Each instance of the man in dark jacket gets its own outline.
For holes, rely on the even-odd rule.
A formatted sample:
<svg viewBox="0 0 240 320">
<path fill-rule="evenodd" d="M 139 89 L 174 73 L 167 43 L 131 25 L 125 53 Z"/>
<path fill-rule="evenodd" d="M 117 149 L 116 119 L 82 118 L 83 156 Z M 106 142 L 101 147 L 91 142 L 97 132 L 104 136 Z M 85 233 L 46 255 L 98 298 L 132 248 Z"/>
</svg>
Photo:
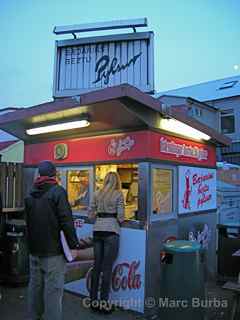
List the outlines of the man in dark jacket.
<svg viewBox="0 0 240 320">
<path fill-rule="evenodd" d="M 64 282 L 64 278 L 66 262 L 63 253 L 60 237 L 60 231 L 63 231 L 74 259 L 78 253 L 79 244 L 74 227 L 71 208 L 68 201 L 66 192 L 63 187 L 58 185 L 56 179 L 56 167 L 49 161 L 44 161 L 39 164 L 39 176 L 34 182 L 33 188 L 29 195 L 25 200 L 26 217 L 27 227 L 27 235 L 30 257 L 30 271 L 29 294 L 29 312 L 32 320 L 37 320 L 42 319 L 44 313 L 44 320 L 60 320 L 62 316 L 62 303 Z"/>
</svg>

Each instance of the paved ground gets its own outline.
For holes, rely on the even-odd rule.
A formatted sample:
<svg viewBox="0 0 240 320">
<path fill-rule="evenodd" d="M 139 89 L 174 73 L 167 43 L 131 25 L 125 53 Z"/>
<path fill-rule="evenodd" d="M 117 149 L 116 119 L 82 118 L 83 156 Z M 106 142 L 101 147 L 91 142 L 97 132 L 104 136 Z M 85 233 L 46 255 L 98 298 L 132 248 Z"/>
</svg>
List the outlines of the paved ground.
<svg viewBox="0 0 240 320">
<path fill-rule="evenodd" d="M 11 288 L 4 287 L 2 290 L 2 298 L 0 301 L 0 320 L 27 320 L 26 305 L 27 301 L 26 296 L 27 292 L 26 288 Z M 106 316 L 98 315 L 83 307 L 81 298 L 68 293 L 64 293 L 63 316 L 63 320 L 76 320 L 80 319 L 89 320 L 98 320 L 106 318 Z M 136 319 L 137 315 L 130 312 L 117 310 L 114 314 L 107 316 L 107 318 L 112 319 L 124 319 L 129 320 Z"/>
<path fill-rule="evenodd" d="M 156 316 L 144 316 L 131 312 L 120 310 L 115 311 L 112 315 L 103 316 L 91 312 L 87 309 L 83 307 L 81 298 L 65 292 L 64 297 L 64 305 L 63 320 L 76 320 L 80 319 L 89 320 L 98 320 L 106 318 L 111 319 L 124 319 L 129 320 L 153 319 L 165 320 Z M 0 316 L 1 320 L 27 320 L 26 309 L 26 288 L 16 288 L 2 287 L 2 297 L 0 301 Z M 208 286 L 208 299 L 212 301 L 215 297 L 219 301 L 227 300 L 227 307 L 210 306 L 207 310 L 207 320 L 230 320 L 230 312 L 232 296 L 228 291 L 222 290 L 220 286 L 216 286 L 215 284 L 212 284 Z M 179 320 L 183 320 L 180 315 Z"/>
</svg>

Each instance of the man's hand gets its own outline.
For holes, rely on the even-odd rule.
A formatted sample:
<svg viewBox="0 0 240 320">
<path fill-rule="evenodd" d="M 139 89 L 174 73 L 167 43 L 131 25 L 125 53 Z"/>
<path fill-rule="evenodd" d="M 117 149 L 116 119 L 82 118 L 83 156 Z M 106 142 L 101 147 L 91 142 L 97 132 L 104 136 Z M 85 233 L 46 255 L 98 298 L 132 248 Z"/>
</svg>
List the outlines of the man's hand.
<svg viewBox="0 0 240 320">
<path fill-rule="evenodd" d="M 76 201 L 74 200 L 70 201 L 69 202 L 71 206 L 72 207 L 76 206 Z"/>
<path fill-rule="evenodd" d="M 123 219 L 117 219 L 118 222 L 121 227 L 124 226 L 126 221 Z"/>
<path fill-rule="evenodd" d="M 96 212 L 94 212 L 90 210 L 88 212 L 88 217 L 90 220 L 94 220 L 95 219 L 97 215 Z"/>
<path fill-rule="evenodd" d="M 79 250 L 75 249 L 72 249 L 71 251 L 70 249 L 72 257 L 74 260 L 78 257 L 79 253 Z"/>
</svg>

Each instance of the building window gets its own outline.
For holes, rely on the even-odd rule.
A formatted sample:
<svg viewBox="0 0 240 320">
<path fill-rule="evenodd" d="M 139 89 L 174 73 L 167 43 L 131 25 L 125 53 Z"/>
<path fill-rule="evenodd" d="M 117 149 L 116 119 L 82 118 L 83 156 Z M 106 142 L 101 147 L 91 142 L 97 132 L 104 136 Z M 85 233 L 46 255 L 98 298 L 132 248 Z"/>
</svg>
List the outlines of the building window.
<svg viewBox="0 0 240 320">
<path fill-rule="evenodd" d="M 228 109 L 230 110 L 225 110 L 221 111 L 221 132 L 225 134 L 230 134 L 235 132 L 235 124 L 234 113 L 233 109 Z"/>
<path fill-rule="evenodd" d="M 187 112 L 188 112 L 188 116 L 193 117 L 194 115 L 193 108 L 192 107 L 188 107 Z"/>
<path fill-rule="evenodd" d="M 237 80 L 233 81 L 229 81 L 222 84 L 218 89 L 221 90 L 231 88 L 235 86 L 238 82 Z"/>
<path fill-rule="evenodd" d="M 228 155 L 226 154 L 222 156 L 222 160 L 220 161 L 225 161 L 230 163 L 240 165 L 240 156 L 239 154 L 233 155 L 234 154 Z"/>
<path fill-rule="evenodd" d="M 201 117 L 202 115 L 202 110 L 199 108 L 195 108 L 195 114 L 197 117 Z"/>
</svg>

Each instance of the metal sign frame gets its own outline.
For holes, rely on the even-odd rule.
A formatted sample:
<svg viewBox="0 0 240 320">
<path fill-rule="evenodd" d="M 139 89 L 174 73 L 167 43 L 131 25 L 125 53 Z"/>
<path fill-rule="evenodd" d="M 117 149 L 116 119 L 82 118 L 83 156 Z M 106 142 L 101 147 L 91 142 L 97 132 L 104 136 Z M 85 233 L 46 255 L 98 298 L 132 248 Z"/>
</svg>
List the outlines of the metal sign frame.
<svg viewBox="0 0 240 320">
<path fill-rule="evenodd" d="M 99 43 L 113 43 L 125 41 L 136 41 L 145 40 L 149 42 L 147 48 L 147 80 L 147 85 L 141 86 L 143 87 L 132 84 L 144 92 L 150 93 L 154 93 L 154 49 L 153 42 L 154 36 L 153 32 L 143 32 L 139 33 L 130 33 L 124 34 L 103 36 L 83 38 L 66 40 L 62 40 L 56 41 L 55 46 L 54 74 L 53 87 L 53 97 L 59 98 L 62 97 L 75 96 L 80 95 L 84 93 L 101 89 L 112 86 L 114 85 L 111 85 L 93 88 L 64 89 L 60 89 L 59 81 L 60 73 L 61 50 L 63 47 L 67 47 L 85 45 L 95 45 Z M 127 81 L 118 84 L 127 83 Z"/>
<path fill-rule="evenodd" d="M 73 34 L 83 32 L 97 31 L 106 30 L 120 29 L 127 28 L 133 28 L 135 32 L 135 29 L 141 27 L 147 27 L 147 18 L 140 18 L 136 19 L 120 20 L 101 22 L 95 23 L 80 24 L 76 25 L 58 26 L 54 27 L 53 33 L 57 35 L 68 34 Z"/>
</svg>

